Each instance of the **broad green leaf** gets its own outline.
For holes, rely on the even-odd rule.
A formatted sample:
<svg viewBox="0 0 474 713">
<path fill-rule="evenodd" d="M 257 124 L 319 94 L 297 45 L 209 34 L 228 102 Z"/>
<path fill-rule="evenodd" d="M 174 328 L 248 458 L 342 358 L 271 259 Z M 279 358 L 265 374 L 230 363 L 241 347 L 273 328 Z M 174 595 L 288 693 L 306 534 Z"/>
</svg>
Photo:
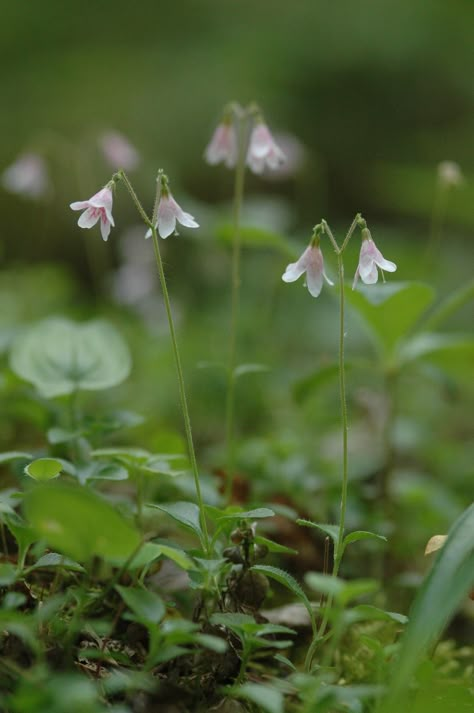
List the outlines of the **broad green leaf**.
<svg viewBox="0 0 474 713">
<path fill-rule="evenodd" d="M 53 445 L 57 444 L 64 443 L 74 440 L 80 437 L 81 433 L 80 431 L 73 431 L 57 427 L 53 427 L 47 431 L 47 436 L 49 443 L 53 444 Z"/>
<path fill-rule="evenodd" d="M 305 519 L 297 519 L 296 521 L 299 525 L 312 528 L 317 529 L 327 535 L 333 540 L 334 544 L 337 544 L 339 533 L 340 528 L 336 525 L 316 523 Z"/>
<path fill-rule="evenodd" d="M 455 376 L 465 373 L 472 374 L 472 365 L 474 361 L 474 339 L 467 335 L 448 335 L 429 333 L 424 333 L 414 336 L 401 346 L 399 356 L 401 363 L 405 364 L 418 361 L 426 361 L 451 373 Z"/>
<path fill-rule="evenodd" d="M 200 522 L 200 515 L 199 508 L 196 504 L 188 502 L 177 502 L 164 505 L 149 504 L 149 507 L 153 507 L 158 509 L 167 514 L 180 524 L 197 535 L 202 542 L 203 535 Z"/>
<path fill-rule="evenodd" d="M 262 709 L 268 713 L 284 713 L 284 701 L 282 692 L 278 690 L 275 686 L 247 682 L 237 688 L 235 687 L 231 689 L 231 694 L 235 697 L 249 701 Z"/>
<path fill-rule="evenodd" d="M 274 248 L 288 256 L 293 256 L 293 251 L 288 244 L 285 237 L 269 230 L 257 227 L 248 227 L 244 226 L 240 228 L 240 240 L 242 245 L 257 248 Z M 222 224 L 216 227 L 216 235 L 218 239 L 225 243 L 232 244 L 235 230 L 233 225 L 229 224 Z"/>
<path fill-rule="evenodd" d="M 56 459 L 50 458 L 40 458 L 27 465 L 24 469 L 25 474 L 38 481 L 47 481 L 58 477 L 63 468 L 62 462 Z"/>
<path fill-rule="evenodd" d="M 25 452 L 15 451 L 9 451 L 0 454 L 0 464 L 15 460 L 30 460 L 34 457 L 30 454 Z"/>
<path fill-rule="evenodd" d="M 275 515 L 274 511 L 268 508 L 257 508 L 252 510 L 246 511 L 242 511 L 224 514 L 217 518 L 217 520 L 230 520 L 253 519 L 260 519 L 272 517 Z"/>
<path fill-rule="evenodd" d="M 293 384 L 292 391 L 294 399 L 299 403 L 303 402 L 307 398 L 320 388 L 336 380 L 339 373 L 339 366 L 337 362 L 321 365 L 309 375 L 303 378 L 298 380 Z M 345 360 L 345 368 L 347 374 L 355 365 L 355 361 Z"/>
<path fill-rule="evenodd" d="M 388 699 L 390 711 L 400 710 L 400 700 L 409 688 L 410 681 L 422 657 L 438 638 L 447 622 L 474 585 L 474 503 L 461 514 L 452 527 L 442 548 L 438 550 L 431 570 L 419 591 L 409 613 L 409 622 L 402 638 L 400 651 L 393 669 Z"/>
<path fill-rule="evenodd" d="M 355 542 L 362 540 L 375 540 L 385 542 L 387 542 L 387 537 L 368 531 L 355 531 L 345 536 L 343 543 L 344 548 L 348 545 Z"/>
<path fill-rule="evenodd" d="M 131 360 L 128 348 L 120 335 L 111 324 L 103 321 L 96 321 L 79 324 L 63 318 L 52 318 L 39 323 L 19 335 L 13 344 L 10 355 L 10 366 L 17 375 L 33 384 L 43 396 L 49 398 L 73 393 L 78 390 L 100 390 L 120 384 L 128 375 L 131 367 Z"/>
<path fill-rule="evenodd" d="M 162 619 L 166 613 L 166 609 L 162 599 L 155 592 L 140 588 L 126 587 L 119 585 L 114 586 L 126 604 L 129 608 L 136 616 L 141 621 L 154 624 L 158 624 Z"/>
<path fill-rule="evenodd" d="M 16 568 L 13 564 L 7 563 L 0 563 L 0 587 L 7 587 L 11 585 L 15 581 L 16 577 Z"/>
<path fill-rule="evenodd" d="M 423 326 L 425 330 L 431 330 L 435 329 L 444 322 L 455 312 L 470 300 L 474 299 L 474 279 L 471 280 L 457 289 L 443 300 L 432 312 L 425 322 Z"/>
<path fill-rule="evenodd" d="M 381 347 L 387 352 L 391 352 L 399 340 L 407 336 L 414 327 L 421 316 L 431 303 L 434 297 L 434 292 L 431 287 L 422 283 L 417 283 L 389 282 L 391 283 L 364 286 L 360 285 L 355 291 L 347 290 L 346 294 L 347 300 L 356 311 L 360 314 L 371 329 Z"/>
<path fill-rule="evenodd" d="M 115 561 L 125 561 L 138 549 L 140 542 L 140 535 L 131 524 L 120 515 L 114 507 L 86 487 L 67 485 L 56 482 L 32 489 L 26 495 L 24 501 L 24 510 L 27 521 L 34 529 L 39 537 L 45 540 L 50 546 L 80 562 L 88 561 L 96 556 Z"/>
<path fill-rule="evenodd" d="M 269 552 L 297 555 L 298 551 L 288 547 L 280 544 L 260 535 L 256 535 L 254 539 L 257 544 L 263 545 L 267 547 Z"/>
<path fill-rule="evenodd" d="M 287 588 L 302 602 L 309 614 L 313 629 L 314 632 L 316 629 L 315 615 L 311 603 L 297 581 L 289 574 L 283 570 L 269 565 L 254 565 L 250 569 L 259 572 L 275 580 Z"/>
<path fill-rule="evenodd" d="M 187 570 L 195 569 L 196 566 L 190 557 L 182 550 L 174 546 L 152 542 L 147 544 L 154 545 L 155 551 L 173 561 L 182 569 Z"/>
<path fill-rule="evenodd" d="M 197 633 L 194 638 L 197 642 L 206 648 L 217 653 L 223 654 L 228 648 L 227 642 L 223 639 L 217 636 L 206 634 Z"/>
<path fill-rule="evenodd" d="M 38 569 L 56 568 L 60 567 L 69 570 L 79 572 L 85 572 L 86 570 L 77 562 L 69 558 L 57 553 L 51 552 L 40 557 L 32 566 L 28 568 L 28 571 Z"/>
</svg>

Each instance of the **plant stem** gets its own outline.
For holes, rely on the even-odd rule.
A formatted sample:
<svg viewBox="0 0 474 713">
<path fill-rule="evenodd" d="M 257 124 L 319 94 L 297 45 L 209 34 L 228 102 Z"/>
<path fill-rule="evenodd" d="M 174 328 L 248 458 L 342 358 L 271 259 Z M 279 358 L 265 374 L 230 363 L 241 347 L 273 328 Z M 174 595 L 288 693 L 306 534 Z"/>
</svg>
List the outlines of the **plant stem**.
<svg viewBox="0 0 474 713">
<path fill-rule="evenodd" d="M 136 194 L 135 191 L 126 174 L 122 169 L 116 174 L 114 174 L 113 179 L 115 178 L 122 180 L 130 195 L 140 215 L 147 226 L 147 227 L 151 227 L 151 222 L 141 203 Z"/>
<path fill-rule="evenodd" d="M 188 408 L 183 374 L 170 302 L 159 245 L 156 227 L 152 225 L 151 228 L 154 251 L 167 315 L 178 380 L 180 400 L 183 416 L 191 467 L 194 478 L 196 492 L 200 514 L 201 526 L 203 533 L 206 552 L 210 555 L 210 542 L 207 527 L 204 503 L 202 496 L 198 469 L 193 441 L 189 412 Z"/>
<path fill-rule="evenodd" d="M 243 119 L 239 134 L 239 153 L 235 172 L 233 218 L 232 274 L 231 279 L 232 286 L 228 373 L 226 404 L 226 474 L 224 496 L 225 504 L 229 503 L 232 494 L 233 474 L 235 458 L 234 427 L 235 395 L 235 374 L 239 312 L 240 304 L 240 287 L 241 237 L 240 233 L 241 221 L 241 212 L 243 200 L 245 171 L 246 143 L 246 124 Z"/>
</svg>

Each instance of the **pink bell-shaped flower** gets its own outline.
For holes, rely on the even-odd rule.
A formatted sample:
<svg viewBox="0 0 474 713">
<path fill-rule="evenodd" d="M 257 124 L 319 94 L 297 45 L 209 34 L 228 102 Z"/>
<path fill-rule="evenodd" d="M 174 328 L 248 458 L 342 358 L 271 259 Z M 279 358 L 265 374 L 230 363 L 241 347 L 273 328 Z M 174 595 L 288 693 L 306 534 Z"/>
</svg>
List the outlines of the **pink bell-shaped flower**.
<svg viewBox="0 0 474 713">
<path fill-rule="evenodd" d="M 257 174 L 261 174 L 266 167 L 274 170 L 280 167 L 286 159 L 285 155 L 275 142 L 273 137 L 266 124 L 262 121 L 258 121 L 252 130 L 250 138 L 246 161 L 251 170 Z"/>
<path fill-rule="evenodd" d="M 378 280 L 378 267 L 383 271 L 391 272 L 395 272 L 397 268 L 396 264 L 390 261 L 386 260 L 376 246 L 371 237 L 370 231 L 365 227 L 362 231 L 362 243 L 360 253 L 358 266 L 354 277 L 353 288 L 355 290 L 359 276 L 365 284 L 375 284 Z"/>
<path fill-rule="evenodd" d="M 80 210 L 84 211 L 79 218 L 78 223 L 79 227 L 88 229 L 94 226 L 100 219 L 100 227 L 103 240 L 107 241 L 111 228 L 114 224 L 112 213 L 113 193 L 109 184 L 102 189 L 88 200 L 75 202 L 70 204 L 71 209 L 76 211 Z"/>
<path fill-rule="evenodd" d="M 288 265 L 282 277 L 283 281 L 288 283 L 296 281 L 302 275 L 306 272 L 306 285 L 310 294 L 314 297 L 318 297 L 322 289 L 323 283 L 323 277 L 330 286 L 334 284 L 327 276 L 324 270 L 324 263 L 323 256 L 318 244 L 314 240 L 305 250 L 297 261 Z"/>
</svg>

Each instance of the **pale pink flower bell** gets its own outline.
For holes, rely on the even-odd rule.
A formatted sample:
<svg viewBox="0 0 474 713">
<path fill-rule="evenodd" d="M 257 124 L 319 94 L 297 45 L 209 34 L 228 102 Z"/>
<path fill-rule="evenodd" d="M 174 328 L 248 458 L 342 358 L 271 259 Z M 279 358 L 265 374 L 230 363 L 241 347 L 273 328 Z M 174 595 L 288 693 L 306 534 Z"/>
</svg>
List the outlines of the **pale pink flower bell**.
<svg viewBox="0 0 474 713">
<path fill-rule="evenodd" d="M 222 122 L 216 128 L 210 142 L 205 150 L 204 157 L 208 164 L 215 165 L 224 162 L 227 167 L 232 168 L 236 166 L 238 151 L 236 131 L 233 124 L 229 122 Z"/>
<path fill-rule="evenodd" d="M 5 189 L 11 192 L 33 199 L 42 198 L 48 191 L 50 186 L 45 162 L 40 155 L 33 153 L 25 153 L 17 158 L 13 164 L 6 168 L 1 177 L 1 182 Z"/>
<path fill-rule="evenodd" d="M 322 253 L 318 245 L 309 245 L 297 261 L 288 265 L 282 277 L 283 281 L 288 283 L 296 281 L 300 276 L 306 273 L 306 285 L 310 294 L 314 297 L 318 297 L 322 289 L 323 283 L 323 277 L 330 286 L 334 284 L 327 276 L 324 270 L 324 262 Z"/>
<path fill-rule="evenodd" d="M 167 179 L 161 179 L 166 181 L 162 191 L 158 206 L 156 227 L 159 235 L 164 239 L 176 231 L 176 221 L 185 227 L 198 229 L 199 225 L 191 214 L 184 211 L 174 199 L 167 187 Z M 148 238 L 151 237 L 152 233 L 150 228 L 144 237 Z"/>
<path fill-rule="evenodd" d="M 71 203 L 70 206 L 72 210 L 84 210 L 78 221 L 79 228 L 92 228 L 100 219 L 100 227 L 103 240 L 107 241 L 111 228 L 114 224 L 112 213 L 113 195 L 109 185 L 102 189 L 88 200 Z"/>
<path fill-rule="evenodd" d="M 358 266 L 355 275 L 353 285 L 354 290 L 360 277 L 365 284 L 375 284 L 378 279 L 378 267 L 383 271 L 391 272 L 395 272 L 397 268 L 396 264 L 390 261 L 386 260 L 376 246 L 367 228 L 361 232 L 366 232 L 367 237 L 363 237 L 360 253 Z"/>
<path fill-rule="evenodd" d="M 278 169 L 284 162 L 286 158 L 283 152 L 275 142 L 273 137 L 266 124 L 260 121 L 256 124 L 252 130 L 246 160 L 247 164 L 254 173 L 261 174 L 264 170 L 267 167 L 273 170 Z"/>
<path fill-rule="evenodd" d="M 134 170 L 140 163 L 140 156 L 137 150 L 128 140 L 124 135 L 116 131 L 110 130 L 102 134 L 99 138 L 99 144 L 103 154 L 108 163 L 116 170 L 121 168 L 130 171 Z"/>
</svg>

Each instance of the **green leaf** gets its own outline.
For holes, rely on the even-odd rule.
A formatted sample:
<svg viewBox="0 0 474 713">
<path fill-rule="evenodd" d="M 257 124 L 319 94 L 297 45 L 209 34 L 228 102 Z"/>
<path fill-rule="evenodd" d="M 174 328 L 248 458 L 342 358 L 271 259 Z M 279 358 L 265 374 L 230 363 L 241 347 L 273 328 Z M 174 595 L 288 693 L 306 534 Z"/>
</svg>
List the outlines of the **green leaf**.
<svg viewBox="0 0 474 713">
<path fill-rule="evenodd" d="M 269 552 L 297 555 L 298 551 L 288 547 L 275 542 L 263 536 L 257 535 L 254 539 L 257 544 L 264 545 L 267 547 Z"/>
<path fill-rule="evenodd" d="M 203 539 L 203 535 L 200 523 L 200 515 L 199 508 L 196 504 L 188 502 L 178 502 L 164 505 L 149 504 L 149 507 L 153 507 L 158 509 L 167 514 L 180 524 L 197 535 L 202 543 Z"/>
<path fill-rule="evenodd" d="M 171 546 L 159 543 L 148 543 L 154 545 L 157 551 L 159 550 L 161 555 L 164 556 L 173 561 L 183 570 L 188 570 L 195 569 L 196 567 L 193 561 L 184 551 L 174 546 Z"/>
<path fill-rule="evenodd" d="M 43 396 L 49 398 L 73 393 L 78 390 L 100 390 L 120 384 L 128 375 L 131 367 L 131 360 L 128 348 L 122 338 L 112 325 L 104 321 L 96 321 L 80 324 L 61 318 L 52 318 L 39 323 L 24 332 L 14 341 L 10 355 L 10 366 L 17 375 L 33 384 Z"/>
<path fill-rule="evenodd" d="M 309 614 L 313 629 L 314 632 L 316 629 L 315 615 L 311 603 L 297 581 L 289 574 L 283 570 L 269 565 L 254 565 L 250 569 L 259 572 L 275 580 L 287 588 L 302 602 Z"/>
<path fill-rule="evenodd" d="M 166 609 L 162 599 L 155 593 L 148 590 L 139 588 L 126 587 L 116 584 L 115 589 L 117 590 L 129 609 L 133 612 L 140 621 L 154 624 L 158 624 L 162 619 L 166 613 Z"/>
<path fill-rule="evenodd" d="M 77 562 L 69 558 L 57 553 L 51 552 L 39 558 L 34 565 L 28 568 L 28 570 L 55 568 L 61 567 L 67 570 L 79 572 L 86 572 L 86 570 Z"/>
<path fill-rule="evenodd" d="M 429 317 L 424 323 L 424 330 L 432 330 L 436 328 L 445 321 L 455 312 L 470 300 L 474 298 L 474 279 L 470 279 L 466 284 L 462 285 L 441 302 L 432 312 Z"/>
<path fill-rule="evenodd" d="M 39 537 L 44 539 L 50 546 L 80 562 L 88 561 L 96 556 L 115 561 L 126 561 L 140 545 L 140 536 L 133 526 L 121 516 L 113 506 L 85 487 L 67 485 L 56 482 L 35 488 L 27 493 L 24 500 L 24 510 L 26 518 Z"/>
<path fill-rule="evenodd" d="M 274 511 L 268 508 L 257 508 L 252 510 L 246 511 L 238 511 L 219 516 L 216 520 L 230 520 L 253 519 L 260 519 L 267 518 L 275 516 Z"/>
<path fill-rule="evenodd" d="M 206 648 L 217 653 L 221 654 L 226 652 L 228 648 L 227 642 L 223 639 L 217 636 L 207 634 L 203 634 L 197 633 L 194 638 L 197 642 Z"/>
<path fill-rule="evenodd" d="M 450 335 L 424 333 L 415 336 L 402 345 L 399 355 L 401 363 L 406 364 L 418 361 L 424 361 L 439 367 L 457 376 L 467 373 L 470 377 L 474 358 L 474 339 L 468 335 Z"/>
<path fill-rule="evenodd" d="M 270 230 L 257 227 L 252 227 L 242 226 L 240 229 L 240 240 L 242 245 L 257 248 L 273 248 L 283 253 L 287 256 L 293 256 L 293 251 L 289 246 L 285 237 Z M 234 237 L 235 227 L 230 224 L 221 224 L 215 229 L 216 236 L 219 240 L 225 243 L 232 244 Z"/>
<path fill-rule="evenodd" d="M 388 701 L 390 711 L 400 710 L 400 700 L 409 688 L 410 680 L 423 655 L 438 638 L 447 622 L 474 585 L 474 503 L 461 514 L 452 527 L 442 548 L 438 550 L 435 561 L 430 572 L 426 578 L 414 601 L 409 614 L 409 622 L 402 638 L 400 650 L 392 672 Z"/>
<path fill-rule="evenodd" d="M 355 542 L 362 540 L 375 540 L 385 542 L 387 542 L 387 537 L 368 531 L 355 531 L 345 536 L 343 543 L 344 549 L 348 545 Z"/>
<path fill-rule="evenodd" d="M 231 688 L 231 694 L 235 697 L 250 701 L 269 713 L 284 713 L 283 700 L 283 695 L 278 689 L 273 686 L 248 682 L 242 685 L 238 688 Z"/>
<path fill-rule="evenodd" d="M 47 481 L 58 477 L 63 468 L 62 462 L 56 459 L 50 458 L 40 458 L 27 465 L 24 469 L 25 474 L 38 481 Z"/>
<path fill-rule="evenodd" d="M 16 570 L 15 566 L 9 563 L 0 563 L 0 587 L 7 587 L 14 583 L 16 578 Z"/>
<path fill-rule="evenodd" d="M 375 592 L 379 587 L 377 580 L 365 579 L 361 579 L 346 581 L 338 577 L 314 572 L 310 572 L 305 575 L 305 580 L 309 587 L 323 594 L 334 597 L 343 606 L 353 599 Z"/>
<path fill-rule="evenodd" d="M 406 624 L 408 621 L 408 617 L 402 614 L 395 612 L 386 611 L 372 605 L 366 604 L 355 605 L 351 611 L 356 613 L 367 620 L 371 620 L 392 621 L 401 624 Z"/>
<path fill-rule="evenodd" d="M 434 298 L 434 291 L 430 286 L 420 283 L 391 282 L 386 284 L 367 286 L 360 285 L 356 291 L 347 291 L 347 300 L 356 311 L 360 314 L 371 329 L 381 347 L 387 352 L 391 352 L 399 340 L 407 336 Z"/>
<path fill-rule="evenodd" d="M 336 545 L 338 540 L 339 534 L 339 527 L 336 525 L 316 523 L 305 519 L 297 519 L 296 523 L 302 526 L 307 527 L 314 528 L 319 530 L 329 536 L 333 541 Z"/>
<path fill-rule="evenodd" d="M 314 392 L 337 378 L 339 373 L 339 366 L 337 361 L 332 363 L 321 365 L 309 375 L 295 382 L 292 388 L 293 396 L 296 402 L 301 403 Z M 345 368 L 347 374 L 353 367 L 355 363 L 345 360 Z"/>
<path fill-rule="evenodd" d="M 30 454 L 25 452 L 15 451 L 11 451 L 7 452 L 0 453 L 0 464 L 15 460 L 30 460 L 34 457 Z"/>
</svg>

